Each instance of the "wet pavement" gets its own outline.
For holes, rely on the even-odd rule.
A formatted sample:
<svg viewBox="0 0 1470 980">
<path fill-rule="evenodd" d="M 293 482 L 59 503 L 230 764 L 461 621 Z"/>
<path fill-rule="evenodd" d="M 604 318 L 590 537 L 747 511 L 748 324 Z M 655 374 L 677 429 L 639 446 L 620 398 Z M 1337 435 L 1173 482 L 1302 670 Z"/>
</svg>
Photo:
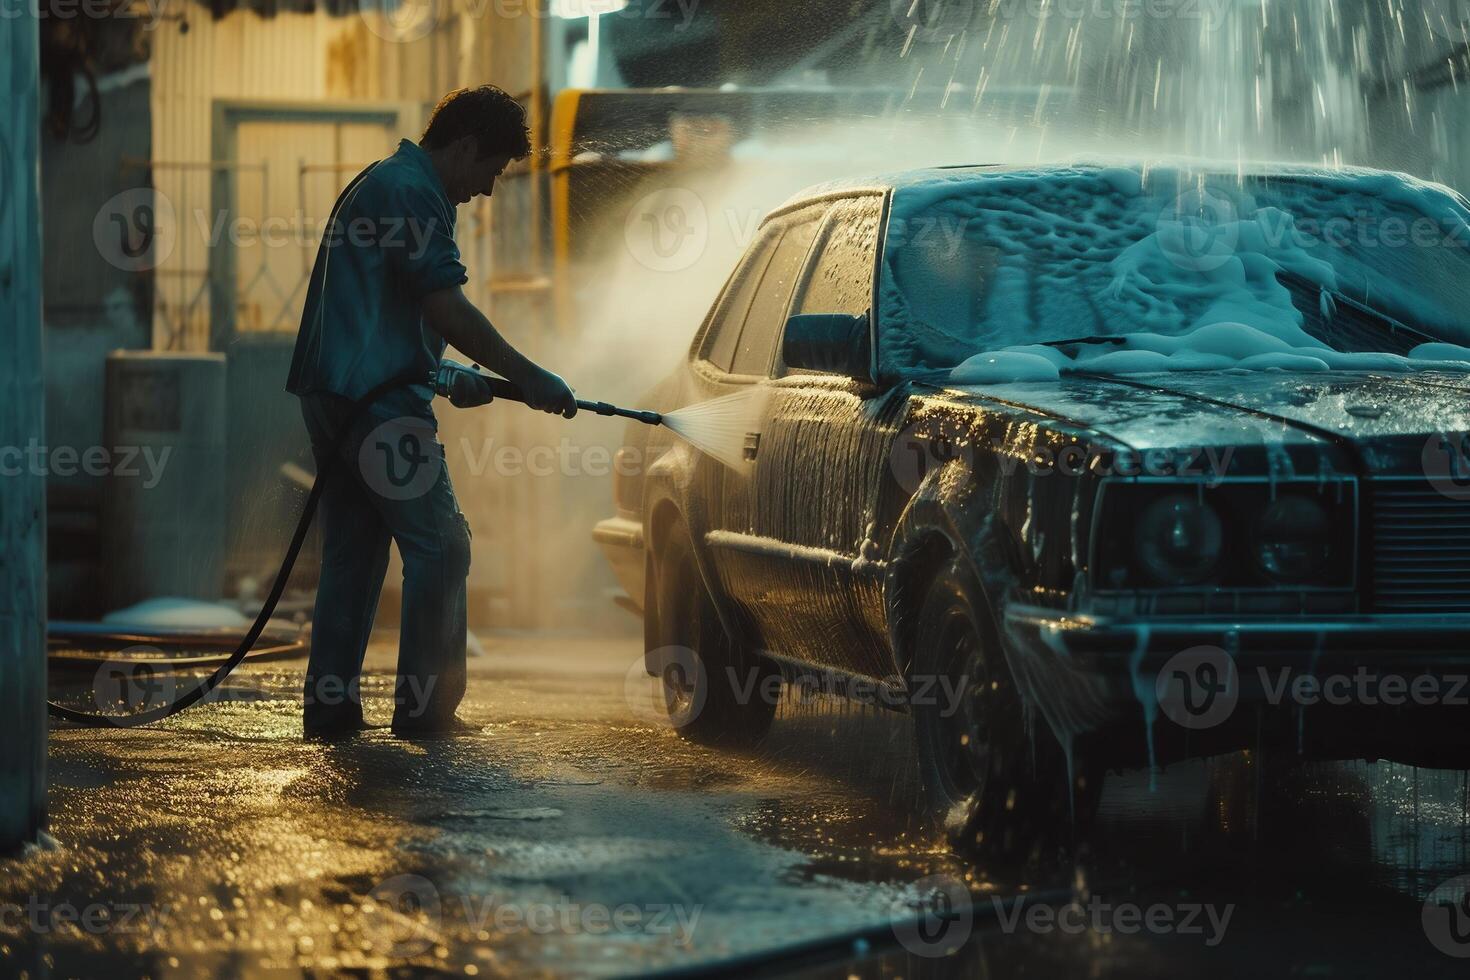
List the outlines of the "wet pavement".
<svg viewBox="0 0 1470 980">
<path fill-rule="evenodd" d="M 473 659 L 465 715 L 485 732 L 449 743 L 403 743 L 380 731 L 334 746 L 300 741 L 300 660 L 247 665 L 228 683 L 224 697 L 149 730 L 53 728 L 50 760 L 53 847 L 0 865 L 0 974 L 37 976 L 318 974 L 621 975 L 718 969 L 827 976 L 1383 976 L 1463 976 L 1470 957 L 1470 913 L 1459 876 L 1470 873 L 1465 774 L 1369 764 L 1267 765 L 1247 754 L 1170 768 L 1152 788 L 1145 772 L 1111 777 L 1096 829 L 1080 843 L 1081 858 L 1006 876 L 968 867 L 907 822 L 913 766 L 905 717 L 789 693 L 763 746 L 748 752 L 693 747 L 661 727 L 647 709 L 650 688 L 638 669 L 642 641 L 633 634 L 611 637 L 482 635 L 488 656 Z M 388 720 L 394 636 L 381 633 L 369 654 L 365 699 L 374 721 Z M 92 677 L 53 674 L 56 697 L 91 708 Z"/>
</svg>

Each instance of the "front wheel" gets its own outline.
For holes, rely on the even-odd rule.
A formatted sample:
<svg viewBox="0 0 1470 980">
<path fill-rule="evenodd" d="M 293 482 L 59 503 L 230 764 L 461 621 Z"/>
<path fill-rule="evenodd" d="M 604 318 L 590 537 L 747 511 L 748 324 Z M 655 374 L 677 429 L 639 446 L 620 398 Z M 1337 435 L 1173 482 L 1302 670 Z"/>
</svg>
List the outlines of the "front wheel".
<svg viewBox="0 0 1470 980">
<path fill-rule="evenodd" d="M 746 653 L 725 631 L 710 595 L 700 575 L 686 527 L 681 520 L 670 529 L 667 542 L 654 562 L 652 594 L 655 617 L 653 668 L 659 676 L 666 715 L 671 726 L 684 738 L 707 744 L 750 744 L 760 739 L 768 729 L 774 713 L 780 675 L 768 661 Z"/>
<path fill-rule="evenodd" d="M 934 577 L 919 613 L 908 679 L 926 816 L 962 852 L 1026 862 L 1035 859 L 1046 842 L 1092 812 L 1101 786 L 1101 772 L 1068 764 L 1065 755 L 1039 716 L 1032 722 L 1039 730 L 1029 731 L 1022 703 L 974 575 L 962 562 L 952 561 Z"/>
</svg>

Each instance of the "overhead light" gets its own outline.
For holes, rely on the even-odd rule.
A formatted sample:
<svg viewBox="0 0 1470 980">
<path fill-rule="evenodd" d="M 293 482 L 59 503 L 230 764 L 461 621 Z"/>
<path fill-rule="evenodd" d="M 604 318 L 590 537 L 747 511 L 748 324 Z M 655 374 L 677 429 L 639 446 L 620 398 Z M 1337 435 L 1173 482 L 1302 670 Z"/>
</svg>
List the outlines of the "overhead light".
<svg viewBox="0 0 1470 980">
<path fill-rule="evenodd" d="M 592 17 L 615 12 L 625 9 L 629 0 L 551 0 L 550 11 L 553 16 L 565 19 L 575 19 Z"/>
</svg>

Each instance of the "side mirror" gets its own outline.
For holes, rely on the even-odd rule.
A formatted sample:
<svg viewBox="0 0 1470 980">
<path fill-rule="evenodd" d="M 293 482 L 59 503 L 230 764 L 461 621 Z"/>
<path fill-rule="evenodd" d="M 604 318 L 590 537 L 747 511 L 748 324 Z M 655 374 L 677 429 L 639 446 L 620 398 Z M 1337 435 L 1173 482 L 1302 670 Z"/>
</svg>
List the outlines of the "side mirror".
<svg viewBox="0 0 1470 980">
<path fill-rule="evenodd" d="M 789 367 L 831 373 L 865 381 L 872 381 L 870 325 L 868 315 L 832 314 L 797 314 L 788 318 L 785 328 L 782 351 L 784 363 Z"/>
</svg>

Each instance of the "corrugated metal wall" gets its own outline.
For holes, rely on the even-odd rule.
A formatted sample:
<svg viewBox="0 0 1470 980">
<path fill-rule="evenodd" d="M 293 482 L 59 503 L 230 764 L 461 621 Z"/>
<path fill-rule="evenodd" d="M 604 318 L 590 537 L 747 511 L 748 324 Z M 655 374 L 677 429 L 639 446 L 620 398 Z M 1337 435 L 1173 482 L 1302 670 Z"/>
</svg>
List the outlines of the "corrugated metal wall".
<svg viewBox="0 0 1470 980">
<path fill-rule="evenodd" d="M 158 268 L 158 310 L 155 319 L 155 347 L 205 350 L 209 333 L 209 303 L 200 301 L 208 272 L 208 249 L 215 226 L 211 205 L 211 177 L 219 168 L 252 161 L 211 160 L 212 122 L 215 104 L 222 100 L 324 105 L 331 102 L 384 103 L 403 106 L 402 125 L 410 134 L 420 126 L 424 109 L 450 88 L 461 71 L 461 59 L 456 56 L 461 22 L 454 19 L 416 40 L 394 41 L 386 24 L 363 17 L 330 18 L 325 14 L 283 14 L 269 20 L 241 11 L 217 21 L 196 9 L 186 33 L 168 24 L 154 38 L 151 66 L 153 127 L 152 156 L 155 186 L 171 206 L 178 232 L 174 253 Z"/>
</svg>

